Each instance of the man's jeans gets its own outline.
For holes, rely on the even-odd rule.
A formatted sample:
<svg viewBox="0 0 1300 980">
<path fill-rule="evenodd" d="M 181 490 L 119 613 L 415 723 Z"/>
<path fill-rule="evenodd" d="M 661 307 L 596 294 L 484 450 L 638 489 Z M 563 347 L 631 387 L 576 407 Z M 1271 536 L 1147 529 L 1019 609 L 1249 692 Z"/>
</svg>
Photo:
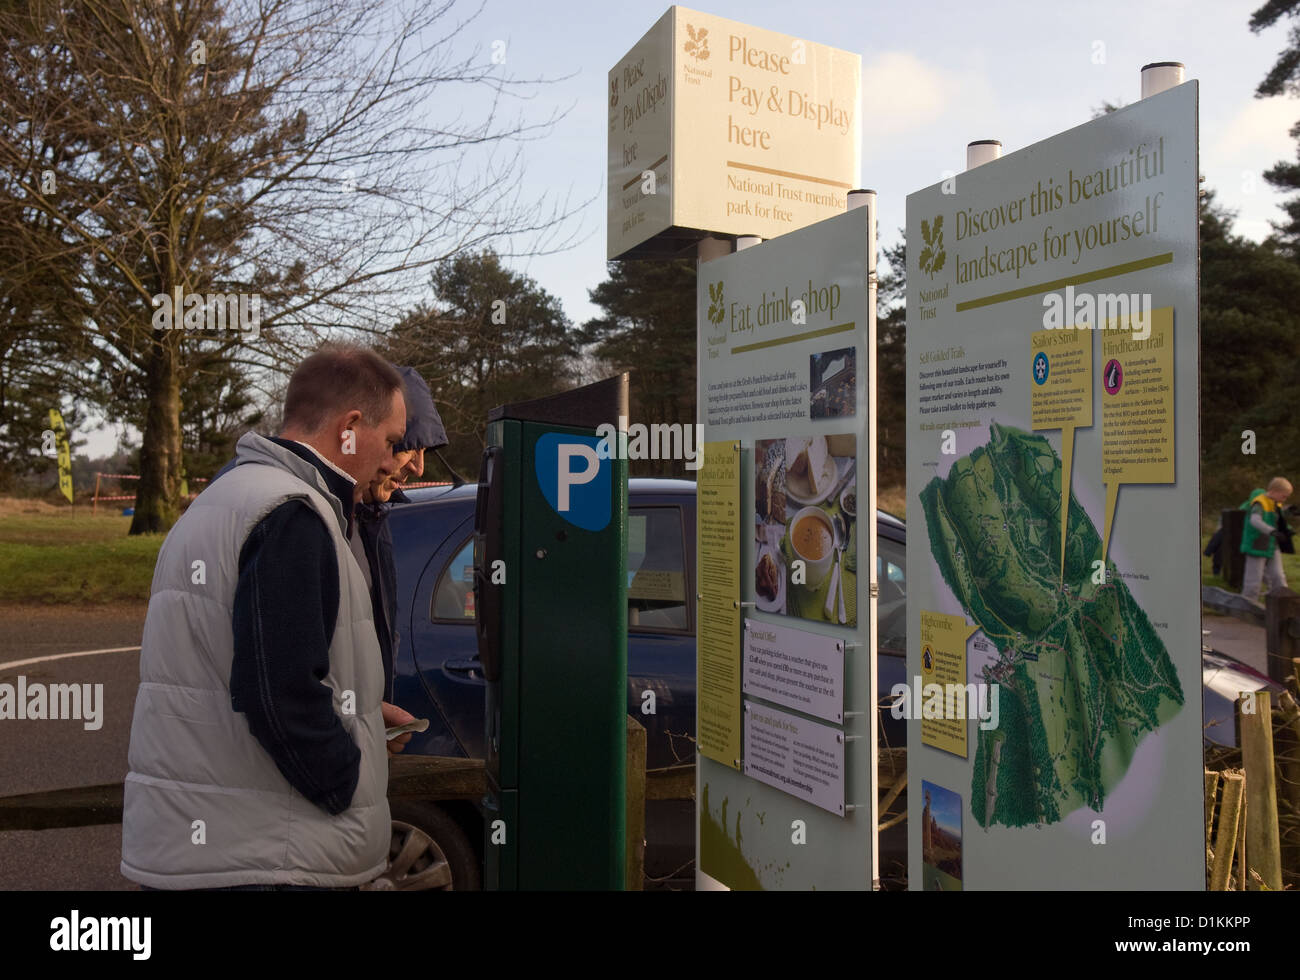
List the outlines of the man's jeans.
<svg viewBox="0 0 1300 980">
<path fill-rule="evenodd" d="M 1280 550 L 1275 550 L 1273 556 L 1266 558 L 1246 555 L 1242 595 L 1253 602 L 1260 602 L 1259 595 L 1262 576 L 1265 581 L 1265 594 L 1277 587 L 1287 588 L 1288 584 L 1283 570 Z"/>
</svg>

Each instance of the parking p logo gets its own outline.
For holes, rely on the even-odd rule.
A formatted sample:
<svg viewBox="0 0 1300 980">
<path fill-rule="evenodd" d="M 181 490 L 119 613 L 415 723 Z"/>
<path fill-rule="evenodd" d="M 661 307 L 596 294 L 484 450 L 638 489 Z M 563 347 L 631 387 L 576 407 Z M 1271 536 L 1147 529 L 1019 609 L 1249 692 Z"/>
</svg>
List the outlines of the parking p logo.
<svg viewBox="0 0 1300 980">
<path fill-rule="evenodd" d="M 597 449 L 601 441 L 595 437 L 579 436 L 552 432 L 543 434 L 535 445 L 535 470 L 542 492 L 553 509 L 570 523 L 590 531 L 600 531 L 608 525 L 611 517 L 612 465 L 610 459 L 600 459 Z"/>
</svg>

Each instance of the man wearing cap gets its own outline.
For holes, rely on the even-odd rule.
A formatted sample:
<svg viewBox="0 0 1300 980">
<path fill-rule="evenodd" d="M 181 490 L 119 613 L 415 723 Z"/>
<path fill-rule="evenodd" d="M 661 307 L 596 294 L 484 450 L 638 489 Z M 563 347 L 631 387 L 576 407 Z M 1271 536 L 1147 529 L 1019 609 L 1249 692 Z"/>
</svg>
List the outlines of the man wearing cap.
<svg viewBox="0 0 1300 980">
<path fill-rule="evenodd" d="M 357 531 L 352 540 L 353 553 L 370 581 L 376 628 L 384 663 L 385 685 L 384 701 L 392 703 L 394 697 L 393 666 L 400 637 L 396 625 L 396 577 L 391 530 L 387 519 L 393 505 L 408 502 L 399 486 L 424 472 L 424 453 L 448 445 L 445 428 L 437 411 L 428 385 L 415 369 L 409 367 L 395 367 L 404 384 L 407 417 L 404 437 L 393 450 L 400 466 L 394 473 L 378 478 L 369 485 L 356 509 Z M 407 732 L 390 743 L 397 751 L 412 737 Z"/>
</svg>

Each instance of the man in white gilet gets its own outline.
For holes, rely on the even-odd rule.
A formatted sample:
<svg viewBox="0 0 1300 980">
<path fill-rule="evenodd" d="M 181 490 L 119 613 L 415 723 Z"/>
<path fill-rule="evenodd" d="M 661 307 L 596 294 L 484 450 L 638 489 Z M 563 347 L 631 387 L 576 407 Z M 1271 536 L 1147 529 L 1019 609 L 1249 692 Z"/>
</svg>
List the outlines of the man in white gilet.
<svg viewBox="0 0 1300 980">
<path fill-rule="evenodd" d="M 205 489 L 174 526 L 159 552 L 145 625 L 124 795 L 122 874 L 150 888 L 355 888 L 385 868 L 390 839 L 385 731 L 384 674 L 367 583 L 349 545 L 355 502 L 370 481 L 396 471 L 393 448 L 404 434 L 406 415 L 401 378 L 386 361 L 362 347 L 327 346 L 303 361 L 289 381 L 280 438 L 247 433 L 238 443 L 236 465 Z"/>
</svg>

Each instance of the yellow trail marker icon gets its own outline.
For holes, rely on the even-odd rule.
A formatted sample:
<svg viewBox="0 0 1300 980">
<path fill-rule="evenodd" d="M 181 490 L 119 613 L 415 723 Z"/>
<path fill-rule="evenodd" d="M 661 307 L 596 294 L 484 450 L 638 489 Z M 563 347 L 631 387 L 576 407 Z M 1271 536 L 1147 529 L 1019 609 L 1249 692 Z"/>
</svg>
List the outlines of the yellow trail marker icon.
<svg viewBox="0 0 1300 980">
<path fill-rule="evenodd" d="M 1120 484 L 1171 484 L 1175 482 L 1174 385 L 1173 364 L 1173 307 L 1162 307 L 1147 314 L 1122 318 L 1117 329 L 1109 329 L 1103 334 L 1101 358 L 1103 475 L 1106 486 L 1106 505 L 1101 557 L 1105 562 Z M 1139 341 L 1134 335 L 1147 335 Z"/>
<path fill-rule="evenodd" d="M 1031 409 L 1033 430 L 1061 429 L 1062 435 L 1062 454 L 1060 524 L 1060 576 L 1063 583 L 1075 430 L 1093 425 L 1092 376 L 1092 330 L 1075 328 L 1036 331 L 1031 336 Z"/>
</svg>

